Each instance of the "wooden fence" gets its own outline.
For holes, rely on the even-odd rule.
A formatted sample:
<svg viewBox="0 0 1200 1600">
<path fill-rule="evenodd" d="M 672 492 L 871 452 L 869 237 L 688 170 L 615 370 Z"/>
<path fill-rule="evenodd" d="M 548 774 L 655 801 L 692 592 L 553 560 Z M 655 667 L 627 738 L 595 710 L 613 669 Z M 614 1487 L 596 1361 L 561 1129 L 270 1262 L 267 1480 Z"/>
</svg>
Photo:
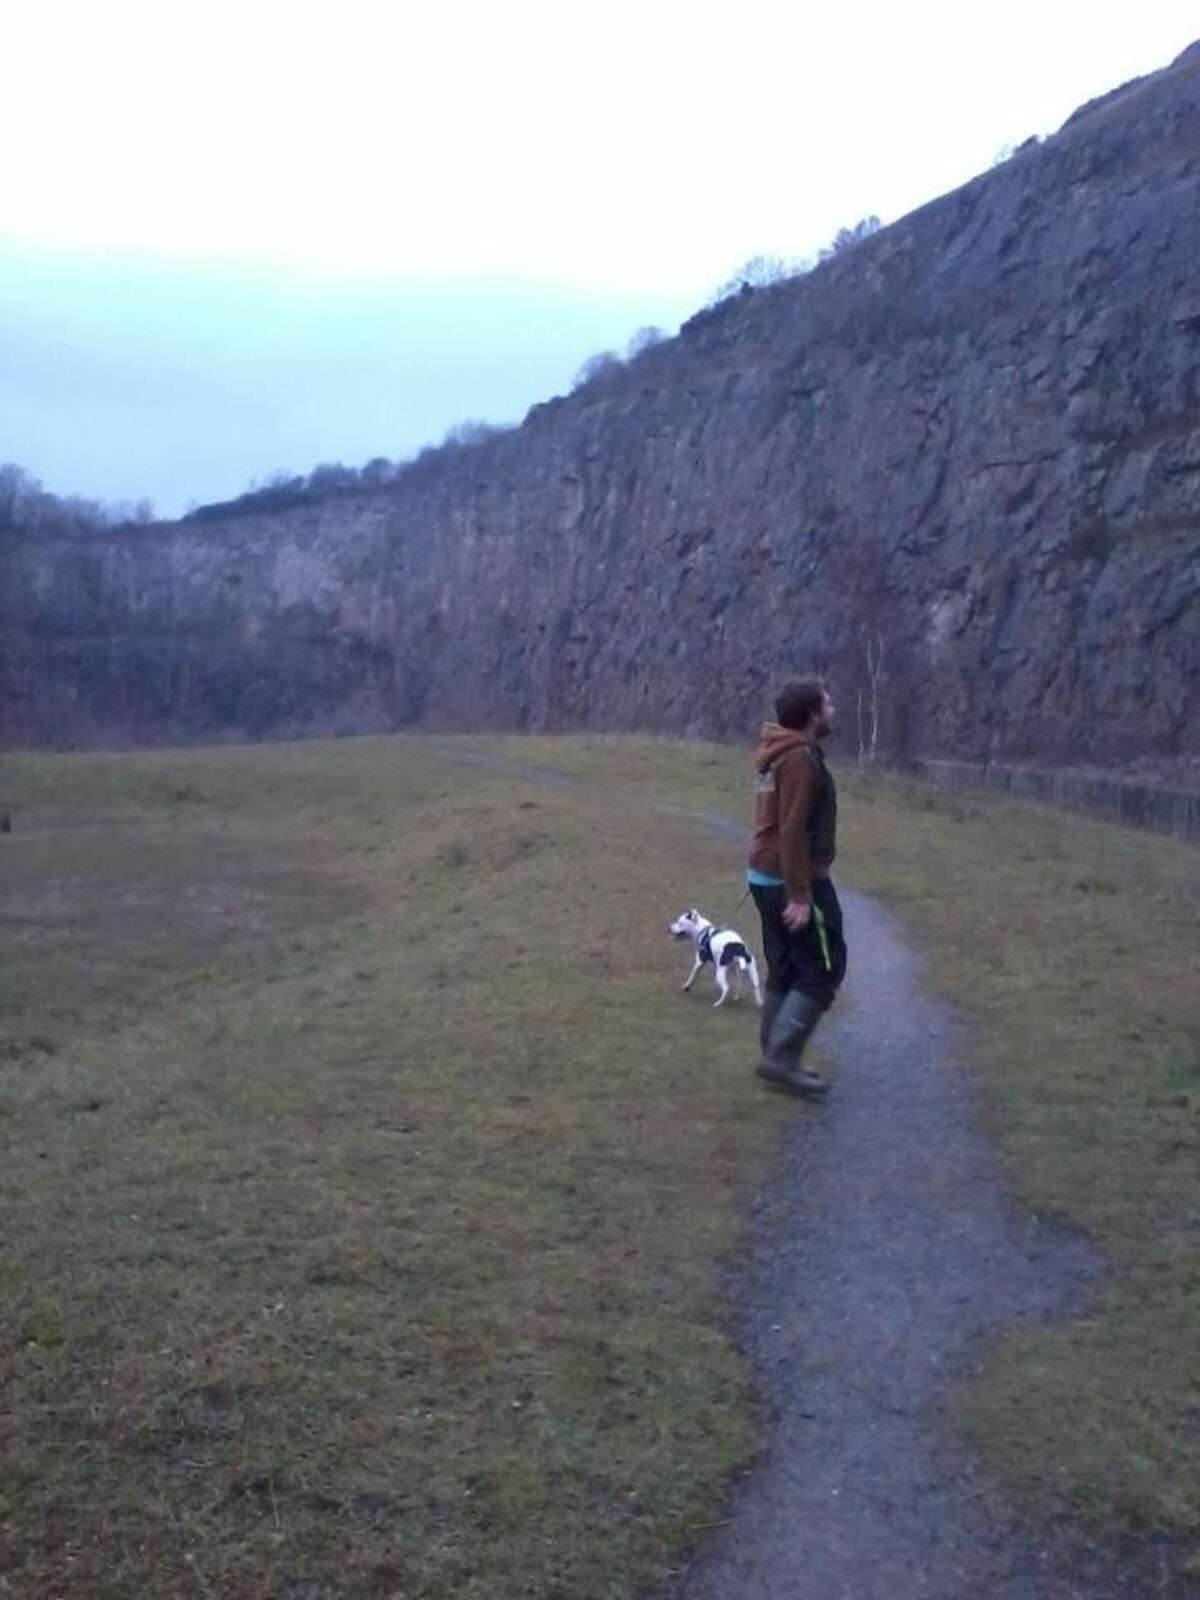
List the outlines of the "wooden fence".
<svg viewBox="0 0 1200 1600">
<path fill-rule="evenodd" d="M 914 764 L 919 774 L 938 784 L 957 789 L 984 788 L 997 789 L 1013 797 L 1085 813 L 1123 825 L 1170 833 L 1189 842 L 1200 844 L 1200 791 L 1161 786 L 1115 776 L 1067 769 L 1038 768 L 923 758 Z"/>
</svg>

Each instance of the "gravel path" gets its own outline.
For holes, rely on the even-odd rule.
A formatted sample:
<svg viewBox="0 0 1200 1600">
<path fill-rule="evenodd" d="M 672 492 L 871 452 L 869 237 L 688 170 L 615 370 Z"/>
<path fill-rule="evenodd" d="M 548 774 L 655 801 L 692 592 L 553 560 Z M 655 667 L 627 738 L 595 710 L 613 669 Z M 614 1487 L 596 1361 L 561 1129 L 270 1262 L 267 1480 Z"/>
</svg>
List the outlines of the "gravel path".
<svg viewBox="0 0 1200 1600">
<path fill-rule="evenodd" d="M 835 1091 L 823 1107 L 796 1106 L 796 1130 L 784 1167 L 760 1204 L 753 1257 L 739 1284 L 739 1303 L 747 1308 L 739 1333 L 773 1413 L 770 1445 L 760 1465 L 735 1491 L 728 1528 L 691 1568 L 679 1592 L 692 1600 L 1012 1600 L 1070 1593 L 1043 1576 L 1042 1553 L 995 1525 L 983 1497 L 983 1485 L 944 1413 L 952 1383 L 970 1364 L 982 1334 L 1058 1312 L 1090 1280 L 1094 1266 L 1083 1248 L 1015 1210 L 1003 1197 L 994 1155 L 975 1127 L 962 1057 L 963 1038 L 945 1009 L 922 995 L 918 964 L 881 908 L 858 895 L 844 895 L 853 977 L 818 1038 L 837 1075 Z"/>
</svg>

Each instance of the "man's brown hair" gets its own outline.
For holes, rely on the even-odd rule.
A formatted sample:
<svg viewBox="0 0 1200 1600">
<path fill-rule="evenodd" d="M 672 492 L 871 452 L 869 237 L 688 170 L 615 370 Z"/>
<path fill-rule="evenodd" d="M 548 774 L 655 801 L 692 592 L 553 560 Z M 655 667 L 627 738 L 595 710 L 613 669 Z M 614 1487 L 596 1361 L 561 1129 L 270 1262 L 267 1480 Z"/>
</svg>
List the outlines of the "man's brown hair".
<svg viewBox="0 0 1200 1600">
<path fill-rule="evenodd" d="M 784 685 L 776 697 L 775 706 L 777 720 L 783 727 L 794 730 L 800 730 L 806 727 L 813 715 L 820 710 L 826 693 L 826 685 L 821 678 L 811 677 L 792 681 Z"/>
</svg>

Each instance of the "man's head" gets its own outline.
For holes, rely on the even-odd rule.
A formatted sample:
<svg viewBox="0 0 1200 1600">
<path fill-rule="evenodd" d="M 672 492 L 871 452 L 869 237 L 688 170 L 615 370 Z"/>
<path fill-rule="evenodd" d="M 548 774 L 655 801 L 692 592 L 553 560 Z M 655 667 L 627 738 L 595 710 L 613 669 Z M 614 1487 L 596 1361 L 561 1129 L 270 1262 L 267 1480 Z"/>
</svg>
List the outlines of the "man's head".
<svg viewBox="0 0 1200 1600">
<path fill-rule="evenodd" d="M 826 737 L 831 732 L 834 716 L 834 706 L 823 679 L 813 677 L 795 680 L 784 685 L 777 696 L 775 706 L 777 720 L 785 728 L 808 733 L 818 739 Z"/>
</svg>

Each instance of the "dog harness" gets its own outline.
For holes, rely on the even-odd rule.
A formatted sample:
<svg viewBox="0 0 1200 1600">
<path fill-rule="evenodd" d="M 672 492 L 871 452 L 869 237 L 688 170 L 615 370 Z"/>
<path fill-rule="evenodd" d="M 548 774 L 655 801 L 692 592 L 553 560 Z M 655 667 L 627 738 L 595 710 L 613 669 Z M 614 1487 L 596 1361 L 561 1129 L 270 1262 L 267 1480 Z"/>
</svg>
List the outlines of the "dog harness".
<svg viewBox="0 0 1200 1600">
<path fill-rule="evenodd" d="M 705 930 L 697 942 L 697 954 L 702 963 L 716 963 L 711 947 L 713 937 L 725 931 L 716 925 Z M 735 939 L 729 942 L 720 954 L 720 965 L 727 966 L 736 960 L 748 957 L 749 952 L 743 942 Z"/>
</svg>

